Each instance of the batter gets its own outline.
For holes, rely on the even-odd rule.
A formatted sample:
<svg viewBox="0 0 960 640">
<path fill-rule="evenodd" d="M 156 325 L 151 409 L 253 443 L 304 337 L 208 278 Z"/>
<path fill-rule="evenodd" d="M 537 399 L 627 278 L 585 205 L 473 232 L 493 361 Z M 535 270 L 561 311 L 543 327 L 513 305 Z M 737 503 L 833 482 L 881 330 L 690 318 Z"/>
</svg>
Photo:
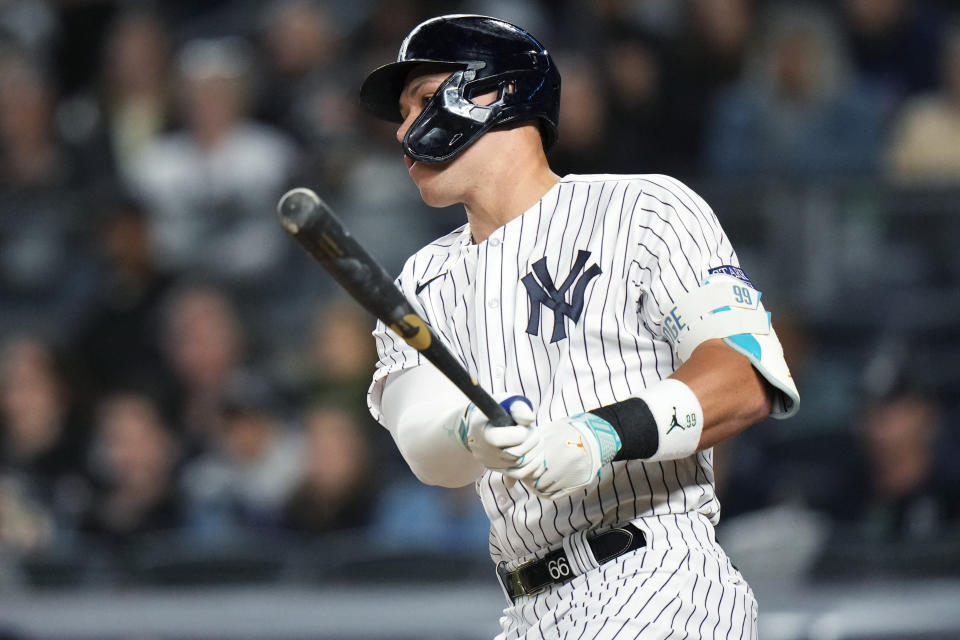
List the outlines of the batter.
<svg viewBox="0 0 960 640">
<path fill-rule="evenodd" d="M 361 103 L 376 116 L 401 124 L 397 133 L 410 174 L 428 206 L 465 205 L 467 223 L 412 255 L 397 281 L 404 293 L 466 369 L 510 411 L 516 426 L 495 427 L 426 360 L 381 323 L 374 332 L 380 357 L 369 394 L 370 411 L 391 433 L 410 468 L 425 483 L 454 487 L 474 483 L 491 523 L 490 552 L 507 599 L 499 638 L 755 638 L 758 606 L 749 587 L 714 538 L 720 507 L 715 494 L 711 447 L 770 415 L 784 419 L 796 412 L 800 401 L 767 312 L 710 207 L 683 183 L 664 175 L 555 175 L 544 153 L 556 139 L 560 89 L 560 74 L 542 44 L 520 27 L 489 17 L 452 14 L 418 24 L 403 43 L 397 60 L 370 73 L 361 90 Z"/>
</svg>

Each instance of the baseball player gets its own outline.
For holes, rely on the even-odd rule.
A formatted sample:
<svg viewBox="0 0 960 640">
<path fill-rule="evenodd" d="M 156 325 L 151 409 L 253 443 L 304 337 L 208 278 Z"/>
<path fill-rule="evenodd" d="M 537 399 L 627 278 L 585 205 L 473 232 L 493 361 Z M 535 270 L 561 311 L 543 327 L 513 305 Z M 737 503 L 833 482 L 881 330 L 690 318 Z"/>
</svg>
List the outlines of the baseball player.
<svg viewBox="0 0 960 640">
<path fill-rule="evenodd" d="M 361 88 L 361 103 L 378 117 L 395 122 L 410 175 L 428 206 L 465 205 L 467 223 L 415 253 L 404 266 L 397 284 L 460 362 L 510 411 L 516 425 L 496 428 L 428 362 L 381 322 L 374 332 L 380 357 L 369 394 L 370 412 L 388 429 L 413 472 L 425 483 L 454 487 L 474 483 L 491 523 L 489 548 L 507 599 L 500 638 L 755 638 L 757 607 L 752 591 L 716 542 L 714 530 L 720 511 L 714 488 L 711 447 L 767 416 L 785 418 L 797 411 L 799 398 L 758 290 L 739 266 L 734 251 L 709 206 L 681 182 L 663 175 L 554 175 L 544 153 L 556 139 L 561 79 L 550 55 L 536 39 L 518 26 L 484 16 L 454 15 L 431 19 L 417 26 L 402 43 L 397 61 L 372 71 Z"/>
</svg>

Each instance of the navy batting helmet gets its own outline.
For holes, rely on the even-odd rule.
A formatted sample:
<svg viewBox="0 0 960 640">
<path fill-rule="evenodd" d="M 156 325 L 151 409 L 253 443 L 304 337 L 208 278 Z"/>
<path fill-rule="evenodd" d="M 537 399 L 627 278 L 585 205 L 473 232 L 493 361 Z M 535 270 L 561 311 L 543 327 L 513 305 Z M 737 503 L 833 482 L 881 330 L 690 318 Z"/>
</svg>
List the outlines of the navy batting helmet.
<svg viewBox="0 0 960 640">
<path fill-rule="evenodd" d="M 398 102 L 405 80 L 413 67 L 424 64 L 439 65 L 453 70 L 408 130 L 403 141 L 404 151 L 416 161 L 443 162 L 453 158 L 491 128 L 511 122 L 534 120 L 538 122 L 545 150 L 556 141 L 560 93 L 560 76 L 549 53 L 534 37 L 519 27 L 495 18 L 473 15 L 447 15 L 428 20 L 415 27 L 401 45 L 397 61 L 377 68 L 364 80 L 360 95 L 361 104 L 380 119 L 403 123 Z M 477 105 L 470 99 L 495 90 L 499 93 L 494 102 L 486 106 Z"/>
</svg>

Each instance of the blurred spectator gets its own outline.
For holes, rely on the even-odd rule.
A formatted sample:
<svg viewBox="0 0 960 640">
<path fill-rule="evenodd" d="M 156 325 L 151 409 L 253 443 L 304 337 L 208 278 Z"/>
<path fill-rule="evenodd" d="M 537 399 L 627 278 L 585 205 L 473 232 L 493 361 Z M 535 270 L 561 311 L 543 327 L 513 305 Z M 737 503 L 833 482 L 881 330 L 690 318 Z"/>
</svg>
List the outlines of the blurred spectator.
<svg viewBox="0 0 960 640">
<path fill-rule="evenodd" d="M 386 546 L 404 549 L 426 549 L 453 553 L 472 552 L 483 554 L 488 548 L 490 521 L 477 497 L 475 487 L 471 485 L 455 489 L 426 485 L 414 480 L 392 482 L 381 499 L 372 527 L 383 540 Z"/>
<path fill-rule="evenodd" d="M 333 72 L 332 66 L 339 52 L 339 37 L 321 5 L 310 0 L 285 0 L 270 5 L 265 11 L 262 40 L 266 56 L 261 111 L 265 118 L 295 135 L 306 135 L 316 123 L 322 125 L 309 110 L 317 105 L 306 100 L 316 87 L 310 85 L 322 84 L 326 76 Z"/>
<path fill-rule="evenodd" d="M 286 528 L 308 534 L 316 534 L 334 530 L 358 528 L 369 524 L 377 489 L 384 477 L 375 470 L 373 454 L 365 437 L 364 425 L 350 412 L 327 405 L 316 405 L 306 413 L 304 420 L 306 439 L 304 449 L 306 456 L 304 476 L 285 503 L 283 511 L 283 521 Z"/>
<path fill-rule="evenodd" d="M 55 536 L 54 520 L 49 512 L 36 498 L 25 484 L 24 479 L 0 473 L 0 552 L 27 553 L 42 551 L 51 544 Z"/>
<path fill-rule="evenodd" d="M 160 309 L 163 298 L 172 280 L 159 271 L 153 259 L 148 214 L 140 202 L 122 195 L 112 195 L 101 198 L 97 223 L 98 235 L 97 249 L 100 264 L 98 293 L 87 321 L 77 333 L 74 344 L 96 393 L 136 383 L 160 395 L 170 386 L 168 371 L 161 355 Z"/>
<path fill-rule="evenodd" d="M 562 69 L 561 116 L 557 144 L 548 152 L 551 165 L 558 174 L 588 174 L 605 168 L 606 150 L 604 146 L 607 123 L 606 93 L 598 74 L 597 63 L 587 56 L 571 56 L 557 61 L 558 68 Z"/>
<path fill-rule="evenodd" d="M 58 140 L 53 118 L 56 98 L 54 88 L 38 62 L 20 52 L 0 50 L 0 154 L 0 186 L 9 189 L 54 188 L 68 186 L 74 168 L 69 157 Z"/>
<path fill-rule="evenodd" d="M 707 166 L 712 172 L 726 176 L 759 175 L 796 178 L 869 174 L 877 166 L 883 111 L 867 93 L 857 86 L 849 74 L 849 64 L 835 27 L 826 14 L 807 4 L 785 5 L 777 5 L 765 23 L 759 45 L 751 54 L 746 75 L 741 85 L 720 97 L 712 115 L 707 144 Z"/>
<path fill-rule="evenodd" d="M 173 373 L 175 386 L 171 409 L 177 413 L 178 426 L 183 429 L 189 452 L 204 447 L 215 433 L 219 422 L 219 395 L 224 384 L 243 362 L 246 345 L 243 326 L 230 297 L 223 291 L 213 286 L 200 284 L 185 284 L 172 291 L 165 303 L 162 332 L 163 354 Z"/>
<path fill-rule="evenodd" d="M 226 538 L 240 534 L 245 530 L 275 530 L 280 526 L 284 502 L 302 475 L 303 462 L 302 439 L 283 424 L 279 396 L 267 381 L 252 371 L 243 371 L 231 376 L 222 388 L 218 397 L 220 419 L 219 428 L 208 451 L 188 464 L 184 472 L 184 489 L 189 501 L 192 532 L 202 538 Z"/>
<path fill-rule="evenodd" d="M 0 49 L 0 310 L 0 332 L 15 330 L 45 330 L 60 336 L 70 329 L 85 308 L 93 288 L 93 274 L 89 258 L 83 250 L 83 229 L 71 189 L 74 185 L 75 168 L 72 157 L 61 143 L 53 123 L 54 89 L 38 63 L 19 52 Z"/>
<path fill-rule="evenodd" d="M 96 434 L 91 451 L 91 474 L 98 482 L 98 490 L 91 509 L 83 524 L 84 531 L 115 543 L 129 542 L 139 534 L 177 529 L 183 524 L 182 503 L 174 477 L 177 455 L 173 438 L 163 423 L 157 407 L 148 396 L 127 392 L 109 396 L 100 403 L 97 418 Z"/>
<path fill-rule="evenodd" d="M 670 146 L 680 172 L 696 166 L 702 157 L 705 132 L 705 116 L 718 94 L 739 82 L 742 76 L 756 21 L 755 4 L 752 0 L 694 0 L 683 4 L 685 13 L 682 30 L 668 43 L 669 51 L 664 66 L 664 89 L 669 107 L 663 116 L 670 121 Z"/>
<path fill-rule="evenodd" d="M 688 84 L 696 84 L 693 78 L 702 78 L 709 87 L 727 86 L 737 81 L 742 73 L 756 18 L 753 0 L 694 0 L 688 4 L 688 27 L 691 40 L 686 42 L 693 67 L 687 70 L 691 75 L 686 76 Z"/>
<path fill-rule="evenodd" d="M 375 320 L 351 300 L 339 299 L 320 308 L 314 318 L 307 355 L 307 394 L 317 401 L 345 406 L 355 405 L 358 410 L 365 412 L 367 390 L 376 360 L 375 346 L 371 333 Z"/>
<path fill-rule="evenodd" d="M 610 25 L 600 58 L 600 69 L 605 82 L 607 121 L 610 125 L 603 143 L 607 156 L 604 162 L 604 171 L 619 173 L 643 173 L 666 172 L 672 168 L 673 138 L 670 121 L 666 120 L 667 108 L 664 92 L 663 43 L 651 34 L 632 28 Z"/>
<path fill-rule="evenodd" d="M 833 463 L 829 470 L 835 478 L 833 490 L 817 507 L 824 508 L 840 525 L 838 532 L 840 539 L 871 542 L 909 542 L 928 541 L 942 536 L 960 524 L 960 480 L 953 463 L 956 453 L 950 445 L 947 415 L 932 385 L 938 376 L 930 365 L 931 352 L 889 334 L 873 351 L 864 368 L 860 405 L 852 430 L 853 442 L 844 448 L 846 464 Z"/>
<path fill-rule="evenodd" d="M 328 13 L 334 7 L 312 0 L 287 0 L 270 4 L 263 19 L 262 45 L 265 53 L 263 83 L 258 113 L 266 120 L 281 127 L 305 148 L 298 166 L 297 178 L 314 186 L 328 197 L 339 189 L 343 175 L 356 153 L 362 132 L 359 125 L 351 65 L 344 65 L 343 35 Z"/>
<path fill-rule="evenodd" d="M 48 51 L 57 31 L 61 27 L 58 23 L 56 15 L 46 0 L 10 0 L 0 3 L 0 34 L 7 36 L 31 52 L 35 56 L 39 56 Z"/>
<path fill-rule="evenodd" d="M 913 539 L 929 539 L 943 533 L 946 524 L 960 515 L 960 494 L 947 483 L 938 464 L 936 445 L 942 422 L 942 413 L 939 404 L 931 395 L 918 390 L 904 389 L 870 403 L 864 412 L 861 436 L 867 465 L 865 478 L 868 494 L 858 515 L 862 536 L 872 540 Z"/>
<path fill-rule="evenodd" d="M 375 320 L 351 299 L 335 299 L 316 310 L 309 333 L 309 343 L 297 349 L 295 364 L 289 369 L 297 378 L 290 381 L 290 387 L 299 387 L 301 396 L 312 404 L 337 407 L 352 414 L 353 418 L 372 451 L 381 473 L 389 475 L 404 471 L 405 467 L 388 432 L 373 420 L 368 411 L 366 397 L 376 359 L 375 344 L 371 334 Z"/>
<path fill-rule="evenodd" d="M 98 114 L 94 119 L 99 125 L 95 139 L 89 142 L 92 160 L 99 162 L 99 171 L 129 178 L 134 164 L 146 147 L 156 139 L 171 123 L 172 101 L 169 74 L 169 55 L 166 31 L 158 16 L 141 8 L 123 10 L 111 23 L 103 46 L 97 105 L 76 101 L 70 106 L 74 109 L 91 109 Z"/>
<path fill-rule="evenodd" d="M 960 178 L 960 27 L 954 27 L 946 41 L 940 66 L 942 80 L 940 91 L 912 99 L 904 105 L 897 119 L 887 154 L 889 170 L 894 179 L 905 182 L 954 183 Z"/>
<path fill-rule="evenodd" d="M 84 489 L 83 472 L 88 432 L 64 366 L 50 345 L 33 338 L 21 337 L 9 340 L 0 351 L 0 471 L 0 475 L 17 479 L 19 490 L 27 500 L 42 508 L 57 526 L 72 527 L 83 505 Z"/>
<path fill-rule="evenodd" d="M 177 54 L 178 87 L 186 130 L 164 136 L 148 146 L 132 169 L 133 188 L 144 197 L 152 214 L 158 261 L 163 268 L 189 271 L 223 279 L 238 288 L 265 289 L 277 283 L 275 269 L 280 268 L 290 243 L 279 233 L 272 212 L 288 182 L 297 152 L 288 139 L 274 128 L 255 123 L 247 115 L 251 89 L 250 83 L 253 61 L 250 48 L 239 38 L 190 41 Z"/>
<path fill-rule="evenodd" d="M 926 0 L 845 0 L 842 4 L 846 38 L 859 79 L 871 90 L 887 113 L 897 107 L 904 98 L 917 93 L 930 91 L 937 82 L 937 62 L 940 44 L 940 17 Z"/>
</svg>

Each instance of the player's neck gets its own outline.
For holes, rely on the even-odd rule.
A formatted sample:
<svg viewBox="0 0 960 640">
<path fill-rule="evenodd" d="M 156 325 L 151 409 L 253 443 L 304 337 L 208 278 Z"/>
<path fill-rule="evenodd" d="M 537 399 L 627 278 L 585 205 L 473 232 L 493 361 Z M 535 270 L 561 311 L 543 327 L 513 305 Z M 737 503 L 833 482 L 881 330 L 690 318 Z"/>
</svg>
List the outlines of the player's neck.
<svg viewBox="0 0 960 640">
<path fill-rule="evenodd" d="M 485 241 L 495 230 L 521 215 L 540 200 L 560 179 L 550 168 L 543 153 L 538 149 L 539 153 L 534 153 L 528 158 L 520 158 L 510 157 L 509 161 L 499 164 L 492 173 L 471 195 L 465 206 L 473 240 L 476 244 Z"/>
</svg>

